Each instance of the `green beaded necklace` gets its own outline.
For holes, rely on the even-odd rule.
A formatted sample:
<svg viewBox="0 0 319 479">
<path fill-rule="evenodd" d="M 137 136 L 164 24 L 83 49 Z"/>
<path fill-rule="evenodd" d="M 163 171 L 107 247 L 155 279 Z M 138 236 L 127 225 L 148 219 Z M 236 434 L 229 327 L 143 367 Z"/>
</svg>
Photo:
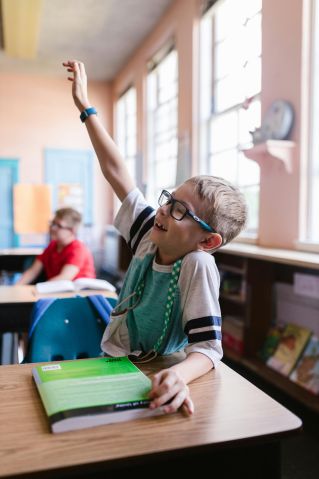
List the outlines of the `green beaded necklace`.
<svg viewBox="0 0 319 479">
<path fill-rule="evenodd" d="M 157 356 L 165 338 L 170 321 L 175 297 L 175 294 L 177 286 L 181 268 L 182 259 L 179 259 L 174 263 L 169 284 L 167 301 L 166 303 L 164 317 L 165 315 L 164 322 L 163 331 L 151 350 L 147 352 L 142 352 L 138 355 L 129 354 L 128 356 L 131 361 L 140 363 L 147 362 L 153 359 Z M 144 288 L 144 277 L 136 289 L 136 294 L 138 298 L 135 304 L 139 302 L 142 296 Z"/>
</svg>

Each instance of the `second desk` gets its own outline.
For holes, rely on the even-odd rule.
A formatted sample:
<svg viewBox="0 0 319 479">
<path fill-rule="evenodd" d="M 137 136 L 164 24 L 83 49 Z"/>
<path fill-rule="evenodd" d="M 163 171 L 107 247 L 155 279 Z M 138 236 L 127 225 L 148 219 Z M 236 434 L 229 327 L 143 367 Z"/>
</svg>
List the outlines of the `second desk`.
<svg viewBox="0 0 319 479">
<path fill-rule="evenodd" d="M 27 331 L 28 329 L 30 318 L 30 314 L 33 306 L 36 301 L 42 298 L 54 297 L 63 298 L 67 297 L 84 296 L 100 294 L 110 298 L 117 298 L 116 293 L 110 291 L 100 290 L 82 290 L 75 293 L 72 292 L 66 293 L 38 294 L 34 285 L 23 285 L 21 286 L 0 286 L 0 333 L 8 331 L 15 332 Z"/>
</svg>

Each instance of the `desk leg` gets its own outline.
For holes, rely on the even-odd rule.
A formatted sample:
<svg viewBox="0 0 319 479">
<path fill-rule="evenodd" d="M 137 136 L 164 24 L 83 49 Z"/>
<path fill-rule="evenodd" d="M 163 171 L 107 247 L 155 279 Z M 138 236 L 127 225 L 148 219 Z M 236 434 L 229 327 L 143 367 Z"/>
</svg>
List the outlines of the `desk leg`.
<svg viewBox="0 0 319 479">
<path fill-rule="evenodd" d="M 11 304 L 1 304 L 0 309 L 0 332 L 4 332 L 8 331 L 13 332 L 28 331 L 30 320 L 32 308 L 35 303 L 13 303 Z"/>
</svg>

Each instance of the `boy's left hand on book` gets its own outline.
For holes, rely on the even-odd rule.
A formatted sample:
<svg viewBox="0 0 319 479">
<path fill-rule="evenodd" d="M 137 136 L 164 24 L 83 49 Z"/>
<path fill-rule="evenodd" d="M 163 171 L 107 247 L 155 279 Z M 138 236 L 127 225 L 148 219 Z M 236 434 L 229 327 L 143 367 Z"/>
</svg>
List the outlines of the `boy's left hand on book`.
<svg viewBox="0 0 319 479">
<path fill-rule="evenodd" d="M 150 404 L 150 408 L 154 409 L 162 406 L 165 413 L 171 413 L 176 412 L 179 408 L 185 415 L 189 416 L 193 414 L 194 410 L 194 406 L 190 396 L 189 389 L 188 387 L 179 375 L 174 370 L 168 369 L 164 369 L 153 376 L 152 383 L 152 387 L 149 396 L 152 401 Z"/>
</svg>

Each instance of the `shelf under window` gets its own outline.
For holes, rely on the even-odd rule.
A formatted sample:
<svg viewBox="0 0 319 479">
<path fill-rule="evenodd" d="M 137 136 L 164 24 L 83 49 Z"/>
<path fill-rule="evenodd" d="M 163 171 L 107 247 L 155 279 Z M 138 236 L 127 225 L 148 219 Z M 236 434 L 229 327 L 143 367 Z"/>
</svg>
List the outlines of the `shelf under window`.
<svg viewBox="0 0 319 479">
<path fill-rule="evenodd" d="M 268 140 L 262 143 L 257 144 L 252 147 L 248 149 L 243 149 L 242 151 L 246 157 L 255 161 L 261 166 L 265 165 L 270 160 L 274 162 L 280 162 L 288 173 L 292 173 L 292 162 L 293 152 L 295 147 L 295 143 L 291 141 L 285 140 Z"/>
</svg>

